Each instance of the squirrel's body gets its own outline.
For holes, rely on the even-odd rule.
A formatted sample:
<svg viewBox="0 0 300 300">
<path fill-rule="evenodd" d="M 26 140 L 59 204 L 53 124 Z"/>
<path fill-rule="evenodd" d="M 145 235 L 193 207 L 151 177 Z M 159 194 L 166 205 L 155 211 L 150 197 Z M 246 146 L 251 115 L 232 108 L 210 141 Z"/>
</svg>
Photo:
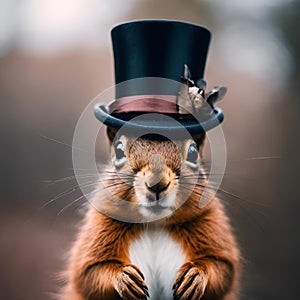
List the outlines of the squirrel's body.
<svg viewBox="0 0 300 300">
<path fill-rule="evenodd" d="M 191 142 L 180 143 L 177 151 L 170 141 L 149 141 L 142 139 L 124 142 L 125 146 L 124 155 L 128 161 L 127 168 L 124 164 L 121 174 L 128 174 L 128 165 L 136 174 L 132 177 L 134 189 L 129 191 L 119 184 L 120 179 L 115 177 L 113 193 L 136 204 L 143 203 L 145 197 L 154 201 L 150 196 L 154 185 L 150 186 L 151 176 L 160 172 L 160 190 L 156 197 L 164 197 L 160 194 L 168 193 L 158 206 L 144 206 L 140 213 L 148 218 L 160 210 L 168 210 L 172 205 L 176 208 L 164 218 L 159 218 L 150 222 L 124 222 L 110 217 L 114 210 L 107 215 L 90 206 L 72 251 L 68 268 L 66 272 L 67 284 L 60 300 L 85 300 L 146 299 L 157 300 L 188 299 L 231 300 L 236 299 L 239 264 L 239 252 L 227 218 L 222 205 L 217 198 L 213 198 L 206 206 L 200 208 L 199 200 L 203 186 L 192 175 L 189 162 L 185 162 L 187 151 L 191 151 Z M 105 194 L 101 190 L 95 197 L 100 201 L 109 202 Z M 165 161 L 158 158 L 154 161 L 145 159 L 154 153 L 161 155 Z M 193 178 L 195 186 L 192 190 L 188 189 L 187 180 Z M 137 197 L 143 190 L 146 196 L 141 200 Z M 183 179 L 180 181 L 178 173 L 178 165 Z M 120 160 L 116 149 L 116 158 Z M 184 190 L 190 191 L 186 196 Z M 171 197 L 172 193 L 176 194 L 175 198 Z M 169 182 L 163 184 L 163 179 Z M 143 186 L 139 183 L 143 179 Z"/>
</svg>

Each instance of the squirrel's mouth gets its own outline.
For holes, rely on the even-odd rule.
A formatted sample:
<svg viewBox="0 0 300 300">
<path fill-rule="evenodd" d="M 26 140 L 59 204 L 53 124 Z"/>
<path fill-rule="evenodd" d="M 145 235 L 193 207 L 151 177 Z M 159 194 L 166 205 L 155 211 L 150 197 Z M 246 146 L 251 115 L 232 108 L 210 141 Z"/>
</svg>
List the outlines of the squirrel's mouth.
<svg viewBox="0 0 300 300">
<path fill-rule="evenodd" d="M 143 206 L 145 206 L 145 207 L 153 212 L 158 212 L 162 210 L 166 209 L 169 207 L 165 207 L 161 205 L 158 203 L 149 203 Z"/>
<path fill-rule="evenodd" d="M 175 209 L 175 208 L 168 206 L 166 206 L 157 202 L 155 203 L 146 203 L 142 205 L 142 212 L 144 216 L 152 216 L 154 215 L 158 217 L 165 217 L 171 214 L 172 214 Z"/>
<path fill-rule="evenodd" d="M 153 204 L 153 206 L 157 205 L 158 201 L 162 200 L 164 197 L 164 196 L 158 193 L 147 193 L 146 196 L 147 201 L 147 205 L 152 206 Z"/>
<path fill-rule="evenodd" d="M 169 193 L 165 195 L 161 195 L 160 199 L 158 200 L 157 201 L 154 194 L 154 198 L 148 198 L 148 195 L 143 195 L 138 193 L 137 197 L 139 200 L 139 210 L 141 214 L 147 218 L 148 217 L 153 218 L 153 216 L 156 216 L 156 218 L 163 218 L 170 215 L 171 214 L 176 210 L 176 188 Z"/>
<path fill-rule="evenodd" d="M 135 186 L 135 200 L 139 207 L 139 211 L 146 217 L 151 217 L 151 218 L 155 215 L 158 217 L 163 217 L 168 215 L 172 213 L 176 209 L 177 201 L 177 187 L 171 183 L 167 182 L 163 185 L 160 181 L 158 186 L 152 185 L 151 187 L 148 183 L 148 187 L 143 181 L 138 184 L 138 182 Z"/>
<path fill-rule="evenodd" d="M 155 196 L 157 195 L 146 195 L 145 200 L 147 201 L 143 202 L 142 201 L 142 206 L 152 211 L 160 211 L 166 209 L 172 209 L 170 208 L 174 207 L 174 203 L 173 203 L 175 199 L 174 195 L 166 194 L 168 195 L 161 195 L 158 197 Z"/>
</svg>

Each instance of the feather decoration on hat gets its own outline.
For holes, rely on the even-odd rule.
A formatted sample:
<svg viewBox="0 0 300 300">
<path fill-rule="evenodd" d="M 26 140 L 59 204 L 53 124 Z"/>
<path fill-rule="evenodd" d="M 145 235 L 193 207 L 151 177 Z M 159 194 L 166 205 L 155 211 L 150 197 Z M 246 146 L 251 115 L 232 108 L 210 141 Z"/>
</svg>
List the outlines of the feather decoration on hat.
<svg viewBox="0 0 300 300">
<path fill-rule="evenodd" d="M 191 114 L 196 116 L 203 115 L 209 116 L 213 114 L 214 104 L 219 101 L 226 95 L 227 89 L 225 86 L 217 86 L 213 88 L 213 89 L 206 93 L 205 90 L 207 85 L 205 80 L 201 79 L 195 84 L 193 80 L 190 78 L 191 76 L 188 66 L 184 64 L 184 74 L 182 77 L 182 81 L 180 89 L 177 96 L 177 100 L 178 110 L 179 114 L 186 115 Z"/>
</svg>

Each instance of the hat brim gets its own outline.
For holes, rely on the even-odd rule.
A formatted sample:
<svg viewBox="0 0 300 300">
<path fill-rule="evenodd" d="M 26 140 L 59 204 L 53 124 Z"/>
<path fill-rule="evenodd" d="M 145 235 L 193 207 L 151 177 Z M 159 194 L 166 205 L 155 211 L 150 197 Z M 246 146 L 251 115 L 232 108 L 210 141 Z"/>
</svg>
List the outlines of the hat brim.
<svg viewBox="0 0 300 300">
<path fill-rule="evenodd" d="M 125 119 L 115 115 L 110 115 L 107 110 L 105 104 L 96 104 L 94 108 L 94 113 L 97 119 L 101 122 L 108 126 L 116 129 L 120 129 L 121 127 L 126 126 L 126 131 L 132 131 L 133 134 L 137 134 L 145 132 L 150 129 L 152 133 L 153 132 L 157 134 L 172 134 L 181 132 L 188 131 L 191 135 L 200 133 L 204 133 L 213 128 L 219 125 L 224 119 L 224 115 L 221 109 L 216 107 L 214 109 L 214 113 L 207 119 L 201 122 L 196 119 L 173 119 L 169 117 L 165 118 L 162 113 L 158 121 L 156 118 L 155 120 L 147 118 L 139 118 Z"/>
</svg>

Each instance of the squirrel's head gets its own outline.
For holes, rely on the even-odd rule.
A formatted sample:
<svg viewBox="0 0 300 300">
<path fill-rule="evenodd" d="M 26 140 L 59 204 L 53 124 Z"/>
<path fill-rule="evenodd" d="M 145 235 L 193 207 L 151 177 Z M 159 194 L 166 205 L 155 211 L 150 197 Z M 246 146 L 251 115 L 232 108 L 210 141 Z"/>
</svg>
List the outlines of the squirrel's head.
<svg viewBox="0 0 300 300">
<path fill-rule="evenodd" d="M 200 187 L 199 182 L 199 174 L 202 174 L 201 178 L 204 179 L 201 167 L 202 148 L 205 135 L 201 134 L 194 138 L 177 141 L 172 141 L 161 136 L 157 135 L 151 135 L 142 136 L 137 138 L 118 134 L 119 133 L 109 127 L 107 131 L 110 142 L 112 159 L 112 166 L 115 180 L 113 183 L 109 182 L 112 193 L 125 200 L 137 205 L 140 214 L 147 218 L 153 216 L 153 214 L 157 217 L 170 215 L 183 204 L 195 190 L 199 197 L 200 191 L 196 191 Z"/>
</svg>

